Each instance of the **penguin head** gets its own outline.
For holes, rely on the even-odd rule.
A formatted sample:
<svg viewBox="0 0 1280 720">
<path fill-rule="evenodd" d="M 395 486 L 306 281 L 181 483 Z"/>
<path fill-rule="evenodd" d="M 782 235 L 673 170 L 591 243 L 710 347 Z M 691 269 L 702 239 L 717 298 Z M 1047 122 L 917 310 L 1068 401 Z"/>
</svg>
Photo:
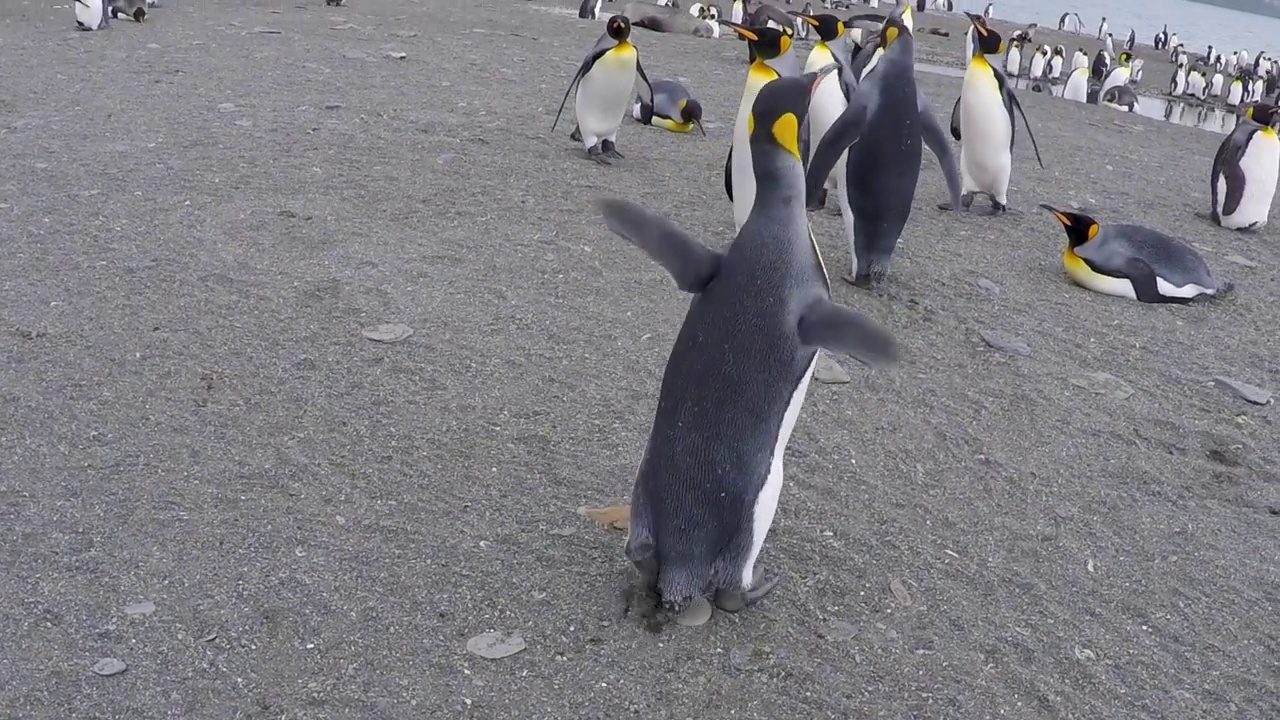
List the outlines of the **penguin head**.
<svg viewBox="0 0 1280 720">
<path fill-rule="evenodd" d="M 1054 55 L 1058 57 L 1065 58 L 1065 47 L 1059 44 L 1054 50 Z"/>
<path fill-rule="evenodd" d="M 967 16 L 971 22 L 976 34 L 975 54 L 979 52 L 985 55 L 998 54 L 1004 51 L 1004 44 L 1002 38 L 998 32 L 988 27 L 984 17 L 966 12 Z"/>
<path fill-rule="evenodd" d="M 631 21 L 624 15 L 612 15 L 606 23 L 606 32 L 609 37 L 619 43 L 626 41 L 631 33 Z"/>
<path fill-rule="evenodd" d="M 740 37 L 746 40 L 752 45 L 757 57 L 762 60 L 770 60 L 781 56 L 791 48 L 794 30 L 789 27 L 781 30 L 769 27 L 749 27 L 721 19 L 721 24 L 728 26 Z"/>
<path fill-rule="evenodd" d="M 815 28 L 822 42 L 829 43 L 838 39 L 845 31 L 844 22 L 834 15 L 828 14 L 811 15 L 794 11 L 787 11 L 792 15 L 799 18 Z"/>
<path fill-rule="evenodd" d="M 810 99 L 817 86 L 825 76 L 836 69 L 833 64 L 821 70 L 798 76 L 784 76 L 768 83 L 760 90 L 747 117 L 747 125 L 753 157 L 759 157 L 755 153 L 763 150 L 776 156 L 776 151 L 784 153 L 798 163 L 802 163 L 799 145 L 799 133 L 807 118 Z"/>
<path fill-rule="evenodd" d="M 880 33 L 878 47 L 886 51 L 903 37 L 912 38 L 912 32 L 901 18 L 891 15 L 886 18 Z"/>
<path fill-rule="evenodd" d="M 1047 204 L 1041 203 L 1040 207 L 1050 212 L 1063 226 L 1068 235 L 1068 248 L 1076 248 L 1093 239 L 1101 229 L 1099 224 L 1091 217 L 1078 213 L 1061 211 Z"/>
<path fill-rule="evenodd" d="M 680 102 L 679 109 L 682 122 L 690 122 L 697 126 L 704 137 L 706 134 L 702 123 L 703 113 L 703 108 L 697 99 L 689 98 Z"/>
<path fill-rule="evenodd" d="M 1245 109 L 1245 117 L 1259 124 L 1266 126 L 1274 126 L 1280 123 L 1280 109 L 1273 105 L 1266 103 L 1254 103 Z"/>
<path fill-rule="evenodd" d="M 132 17 L 139 23 L 144 23 L 147 13 L 145 5 L 136 8 L 133 12 Z"/>
<path fill-rule="evenodd" d="M 1127 65 L 1132 61 L 1133 55 L 1127 51 L 1123 51 L 1119 54 L 1118 61 L 1121 65 Z"/>
</svg>

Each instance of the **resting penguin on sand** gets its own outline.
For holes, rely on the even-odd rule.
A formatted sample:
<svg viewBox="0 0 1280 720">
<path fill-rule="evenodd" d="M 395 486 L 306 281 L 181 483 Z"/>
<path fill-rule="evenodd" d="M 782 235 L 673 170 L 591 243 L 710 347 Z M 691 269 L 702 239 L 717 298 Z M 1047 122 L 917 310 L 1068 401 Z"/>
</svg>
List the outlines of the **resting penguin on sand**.
<svg viewBox="0 0 1280 720">
<path fill-rule="evenodd" d="M 702 125 L 702 106 L 692 95 L 688 89 L 677 81 L 660 79 L 653 81 L 651 85 L 653 94 L 652 103 L 648 103 L 641 97 L 636 97 L 631 116 L 642 123 L 679 133 L 689 133 L 695 125 L 705 137 L 705 130 Z"/>
<path fill-rule="evenodd" d="M 110 9 L 112 19 L 117 19 L 122 16 L 129 17 L 140 23 L 145 21 L 147 14 L 147 4 L 146 0 L 110 0 Z"/>
<path fill-rule="evenodd" d="M 1068 242 L 1062 257 L 1067 276 L 1076 284 L 1098 293 L 1137 300 L 1144 303 L 1165 303 L 1186 304 L 1198 297 L 1218 295 L 1229 291 L 1231 286 L 1214 279 L 1202 257 L 1192 248 L 1176 239 L 1145 227 L 1123 224 L 1103 227 L 1088 215 L 1058 210 L 1047 204 L 1040 204 L 1042 208 L 1053 214 L 1067 232 Z"/>
<path fill-rule="evenodd" d="M 651 628 L 687 610 L 680 622 L 693 625 L 710 618 L 709 596 L 722 611 L 737 612 L 761 600 L 777 585 L 777 577 L 763 574 L 756 564 L 782 494 L 784 453 L 806 394 L 820 347 L 870 363 L 891 361 L 897 352 L 890 334 L 860 314 L 832 302 L 828 278 L 804 208 L 804 171 L 798 142 L 816 74 L 774 80 L 761 90 L 750 110 L 753 169 L 759 190 L 749 218 L 728 247 L 716 251 L 677 228 L 671 221 L 620 199 L 600 202 L 608 228 L 641 249 L 670 273 L 678 289 L 694 295 L 665 367 L 655 417 L 634 484 L 625 554 L 641 574 L 640 598 L 632 598 L 628 609 L 651 620 Z"/>
<path fill-rule="evenodd" d="M 616 148 L 616 135 L 633 101 L 637 75 L 640 81 L 642 99 L 652 104 L 652 88 L 640 62 L 637 49 L 629 41 L 631 26 L 626 16 L 614 15 L 606 22 L 606 30 L 584 59 L 567 90 L 552 126 L 554 130 L 570 94 L 576 85 L 575 108 L 578 124 L 570 138 L 583 143 L 589 158 L 601 164 L 610 164 L 609 158 L 624 158 Z"/>
<path fill-rule="evenodd" d="M 959 207 L 960 180 L 950 146 L 925 95 L 918 90 L 914 74 L 914 42 L 910 31 L 899 17 L 889 16 L 881 33 L 873 72 L 867 72 L 849 97 L 847 110 L 829 127 L 813 152 L 807 174 L 809 207 L 815 207 L 828 175 L 847 149 L 846 173 L 839 197 L 851 254 L 852 273 L 844 279 L 863 288 L 879 285 L 888 274 L 890 258 L 910 215 L 920 172 L 923 142 L 935 154 L 943 172 L 953 207 Z"/>
</svg>

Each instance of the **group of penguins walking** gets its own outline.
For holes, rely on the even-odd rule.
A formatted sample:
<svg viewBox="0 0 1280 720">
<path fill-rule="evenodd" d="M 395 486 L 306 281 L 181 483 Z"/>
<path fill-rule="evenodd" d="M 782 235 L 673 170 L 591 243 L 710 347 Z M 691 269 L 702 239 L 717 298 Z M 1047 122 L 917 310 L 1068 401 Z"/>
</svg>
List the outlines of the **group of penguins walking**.
<svg viewBox="0 0 1280 720">
<path fill-rule="evenodd" d="M 621 199 L 603 199 L 597 204 L 609 230 L 638 247 L 669 272 L 678 289 L 693 296 L 663 373 L 657 409 L 632 492 L 625 552 L 641 579 L 629 607 L 659 627 L 668 620 L 697 625 L 712 617 L 712 606 L 734 613 L 758 602 L 774 589 L 779 579 L 756 566 L 780 498 L 784 454 L 821 349 L 849 355 L 871 366 L 896 360 L 896 343 L 888 331 L 857 312 L 832 302 L 830 277 L 807 213 L 836 196 L 851 249 L 851 284 L 879 291 L 887 281 L 889 261 L 912 209 L 924 146 L 938 158 L 950 195 L 940 210 L 969 211 L 977 194 L 988 197 L 993 216 L 1007 210 L 1017 98 L 1005 77 L 986 57 L 1003 52 L 1003 37 L 980 16 L 969 14 L 975 37 L 950 129 L 960 146 L 959 163 L 914 76 L 913 11 L 902 0 L 863 44 L 846 38 L 845 22 L 832 14 L 788 13 L 813 28 L 819 38 L 802 67 L 792 53 L 795 30 L 787 23 L 718 21 L 749 45 L 749 67 L 725 163 L 724 188 L 733 208 L 735 238 L 724 250 L 714 250 L 663 216 Z M 1227 291 L 1189 244 L 1139 225 L 1102 225 L 1089 216 L 1041 204 L 1067 233 L 1062 262 L 1068 277 L 1089 290 L 1150 303 L 1183 303 Z M 616 140 L 625 114 L 679 133 L 701 126 L 702 106 L 676 81 L 648 79 L 632 39 L 628 16 L 614 15 L 572 79 L 552 127 L 553 131 L 572 93 L 577 126 L 571 134 L 590 158 L 605 165 L 623 157 Z M 1271 190 L 1241 158 L 1220 152 L 1221 172 L 1216 162 L 1214 219 L 1239 217 L 1254 194 L 1272 193 L 1280 154 L 1271 158 Z M 1275 107 L 1252 106 L 1244 119 L 1274 142 Z"/>
</svg>

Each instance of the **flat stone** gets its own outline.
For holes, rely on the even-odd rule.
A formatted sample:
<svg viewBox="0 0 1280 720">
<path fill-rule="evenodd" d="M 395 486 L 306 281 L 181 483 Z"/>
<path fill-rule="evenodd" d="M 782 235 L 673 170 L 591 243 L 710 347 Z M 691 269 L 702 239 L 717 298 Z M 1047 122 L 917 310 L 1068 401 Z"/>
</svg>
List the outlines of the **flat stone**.
<svg viewBox="0 0 1280 720">
<path fill-rule="evenodd" d="M 1271 391 L 1224 376 L 1216 376 L 1211 380 L 1217 386 L 1233 393 L 1240 398 L 1256 405 L 1268 405 L 1273 399 Z"/>
<path fill-rule="evenodd" d="M 984 278 L 980 278 L 976 283 L 980 290 L 984 293 L 991 296 L 997 296 L 1001 293 L 999 287 L 991 280 Z"/>
<path fill-rule="evenodd" d="M 127 665 L 121 660 L 114 658 L 102 658 L 95 663 L 92 667 L 92 671 L 97 675 L 107 677 L 117 675 L 127 670 Z"/>
<path fill-rule="evenodd" d="M 819 631 L 819 635 L 826 640 L 833 642 L 844 642 L 850 640 L 855 637 L 860 633 L 860 628 L 850 623 L 843 621 L 833 621 L 830 625 Z"/>
<path fill-rule="evenodd" d="M 741 645 L 730 649 L 729 658 L 731 666 L 737 670 L 751 672 L 763 670 L 773 663 L 773 654 L 768 648 L 754 645 Z"/>
<path fill-rule="evenodd" d="M 992 348 L 1005 353 L 1018 356 L 1027 357 L 1031 356 L 1031 348 L 1023 342 L 1005 336 L 997 331 L 978 329 L 978 334 L 985 343 Z"/>
<path fill-rule="evenodd" d="M 131 616 L 148 615 L 156 611 L 156 605 L 151 601 L 143 601 L 127 605 L 124 609 L 125 614 Z"/>
<path fill-rule="evenodd" d="M 389 51 L 385 53 L 386 57 L 393 59 L 399 60 L 403 60 L 407 58 L 407 53 L 401 52 Z"/>
<path fill-rule="evenodd" d="M 1259 264 L 1255 262 L 1236 254 L 1232 254 L 1224 257 L 1223 260 L 1239 265 L 1250 268 L 1255 268 L 1259 267 Z"/>
<path fill-rule="evenodd" d="M 367 327 L 362 330 L 362 334 L 366 339 L 383 343 L 392 343 L 399 342 L 411 336 L 414 332 L 410 327 L 397 323 L 387 323 Z"/>
<path fill-rule="evenodd" d="M 518 653 L 526 649 L 527 645 L 518 633 L 508 635 L 496 632 L 488 632 L 473 637 L 467 641 L 467 650 L 474 654 L 487 659 L 501 659 Z"/>
<path fill-rule="evenodd" d="M 689 627 L 700 626 L 706 624 L 711 618 L 713 614 L 713 609 L 711 603 L 705 598 L 700 598 L 695 601 L 675 618 L 675 622 L 679 625 Z"/>
<path fill-rule="evenodd" d="M 824 352 L 820 352 L 814 372 L 814 379 L 825 384 L 845 384 L 851 382 L 851 375 L 836 361 Z"/>
<path fill-rule="evenodd" d="M 1096 394 L 1118 400 L 1123 400 L 1135 393 L 1134 389 L 1122 380 L 1105 372 L 1094 372 L 1070 378 L 1069 383 Z"/>
<path fill-rule="evenodd" d="M 233 111 L 237 109 L 236 105 L 232 103 L 222 103 L 217 106 L 217 110 L 220 112 L 229 112 Z"/>
</svg>

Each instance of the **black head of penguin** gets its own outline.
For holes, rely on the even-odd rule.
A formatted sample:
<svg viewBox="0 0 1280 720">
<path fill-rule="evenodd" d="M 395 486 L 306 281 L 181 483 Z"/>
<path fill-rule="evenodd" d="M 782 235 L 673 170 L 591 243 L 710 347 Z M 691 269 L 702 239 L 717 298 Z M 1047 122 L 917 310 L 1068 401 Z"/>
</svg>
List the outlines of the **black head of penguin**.
<svg viewBox="0 0 1280 720">
<path fill-rule="evenodd" d="M 1276 125 L 1280 120 L 1280 109 L 1273 105 L 1266 103 L 1254 103 L 1246 108 L 1245 113 L 1245 117 L 1261 125 L 1268 126 Z"/>
<path fill-rule="evenodd" d="M 754 159 L 758 152 L 776 156 L 779 150 L 784 151 L 798 162 L 802 162 L 799 144 L 801 129 L 807 117 L 810 98 L 819 81 L 836 67 L 829 66 L 820 71 L 808 73 L 797 77 L 781 77 L 766 84 L 759 92 L 747 117 L 748 133 Z"/>
<path fill-rule="evenodd" d="M 1063 226 L 1068 236 L 1068 248 L 1077 248 L 1095 237 L 1101 229 L 1099 224 L 1092 217 L 1079 213 L 1061 211 L 1047 204 L 1041 203 L 1040 207 L 1050 212 Z"/>
<path fill-rule="evenodd" d="M 749 27 L 721 19 L 721 23 L 733 29 L 736 34 L 748 42 L 755 55 L 760 59 L 769 60 L 776 58 L 788 51 L 791 47 L 793 30 L 788 28 L 782 30 L 768 27 Z"/>
<path fill-rule="evenodd" d="M 620 43 L 628 40 L 631 33 L 632 24 L 629 18 L 624 15 L 612 15 L 606 23 L 606 32 L 609 37 Z"/>
<path fill-rule="evenodd" d="M 983 16 L 965 12 L 974 28 L 976 36 L 975 53 L 979 51 L 984 55 L 1001 54 L 1004 50 L 1004 43 L 1001 35 L 995 30 L 988 27 Z"/>
<path fill-rule="evenodd" d="M 907 46 L 912 47 L 913 34 L 900 17 L 891 15 L 886 18 L 879 34 L 878 47 L 884 50 L 887 54 L 891 48 Z"/>
<path fill-rule="evenodd" d="M 787 11 L 792 15 L 797 17 L 815 28 L 823 43 L 830 43 L 838 39 L 845 31 L 844 22 L 834 15 L 828 14 L 811 15 L 793 11 Z"/>
<path fill-rule="evenodd" d="M 699 101 L 695 99 L 690 98 L 681 101 L 680 110 L 681 118 L 682 122 L 695 124 L 704 136 L 706 135 L 702 122 L 703 114 L 703 109 Z"/>
</svg>

